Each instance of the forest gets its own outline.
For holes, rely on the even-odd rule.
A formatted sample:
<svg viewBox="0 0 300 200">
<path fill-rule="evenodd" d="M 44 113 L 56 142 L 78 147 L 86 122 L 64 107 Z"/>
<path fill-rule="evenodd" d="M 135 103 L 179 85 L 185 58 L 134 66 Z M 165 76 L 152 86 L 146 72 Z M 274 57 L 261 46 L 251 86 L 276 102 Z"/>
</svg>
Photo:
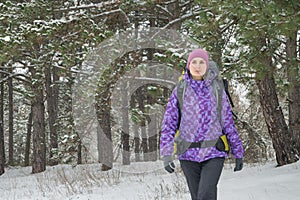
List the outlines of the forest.
<svg viewBox="0 0 300 200">
<path fill-rule="evenodd" d="M 278 167 L 299 161 L 300 150 L 300 2 L 296 0 L 241 1 L 233 0 L 113 0 L 109 1 L 93 0 L 8 0 L 0 3 L 0 169 L 0 175 L 5 174 L 5 166 L 32 166 L 32 173 L 39 173 L 45 171 L 47 166 L 62 164 L 78 165 L 86 163 L 98 163 L 103 172 L 112 169 L 115 161 L 127 166 L 134 162 L 143 162 L 160 160 L 159 145 L 160 127 L 168 98 L 186 64 L 187 54 L 194 48 L 203 48 L 210 52 L 210 58 L 220 65 L 221 75 L 229 81 L 229 88 L 234 104 L 233 110 L 236 115 L 235 122 L 245 149 L 245 163 L 256 163 L 275 159 Z"/>
</svg>

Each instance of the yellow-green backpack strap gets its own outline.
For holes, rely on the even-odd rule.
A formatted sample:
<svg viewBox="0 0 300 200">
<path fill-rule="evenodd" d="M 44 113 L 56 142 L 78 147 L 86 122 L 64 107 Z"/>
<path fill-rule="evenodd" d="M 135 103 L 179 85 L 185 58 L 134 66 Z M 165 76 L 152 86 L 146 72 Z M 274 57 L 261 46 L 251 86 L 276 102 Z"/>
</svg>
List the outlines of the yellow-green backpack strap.
<svg viewBox="0 0 300 200">
<path fill-rule="evenodd" d="M 181 115 L 181 110 L 183 105 L 184 95 L 187 85 L 187 84 L 186 80 L 182 79 L 181 79 L 177 85 L 177 91 L 178 107 L 178 112 L 179 112 L 177 128 L 175 135 L 175 139 L 176 138 L 180 136 L 179 127 L 180 129 Z M 174 154 L 177 154 L 177 144 L 178 143 L 174 142 Z"/>
</svg>

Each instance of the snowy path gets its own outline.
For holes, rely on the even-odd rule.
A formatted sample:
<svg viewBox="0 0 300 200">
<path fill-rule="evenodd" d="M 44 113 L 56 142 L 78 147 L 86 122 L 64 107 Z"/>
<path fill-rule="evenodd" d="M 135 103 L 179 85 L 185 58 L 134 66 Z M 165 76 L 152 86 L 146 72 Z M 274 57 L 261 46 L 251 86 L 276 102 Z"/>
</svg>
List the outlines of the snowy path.
<svg viewBox="0 0 300 200">
<path fill-rule="evenodd" d="M 171 174 L 165 173 L 161 166 L 162 162 L 149 162 L 145 163 L 133 163 L 129 166 L 115 165 L 114 170 L 107 172 L 100 172 L 100 164 L 91 164 L 74 167 L 67 165 L 61 165 L 54 167 L 48 167 L 46 172 L 38 174 L 31 174 L 31 167 L 6 169 L 6 173 L 0 177 L 0 199 L 9 200 L 67 200 L 65 199 L 74 200 L 116 200 L 154 200 L 158 199 L 173 200 L 183 200 L 190 199 L 189 193 L 183 176 L 179 169 L 175 174 Z M 242 171 L 234 173 L 231 166 L 227 165 L 225 167 L 219 183 L 219 200 L 266 200 L 299 199 L 300 195 L 300 162 L 278 168 L 275 168 L 275 163 L 268 163 L 264 165 L 246 165 Z"/>
</svg>

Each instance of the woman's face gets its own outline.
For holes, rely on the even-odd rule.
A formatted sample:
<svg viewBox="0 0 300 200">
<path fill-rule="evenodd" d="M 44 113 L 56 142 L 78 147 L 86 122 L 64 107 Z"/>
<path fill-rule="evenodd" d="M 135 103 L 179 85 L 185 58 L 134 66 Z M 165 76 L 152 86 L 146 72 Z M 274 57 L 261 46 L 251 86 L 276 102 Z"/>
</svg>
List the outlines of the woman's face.
<svg viewBox="0 0 300 200">
<path fill-rule="evenodd" d="M 190 63 L 189 68 L 191 74 L 194 80 L 202 80 L 205 73 L 206 73 L 207 69 L 207 65 L 206 61 L 202 58 L 197 57 L 197 58 L 192 59 Z"/>
</svg>

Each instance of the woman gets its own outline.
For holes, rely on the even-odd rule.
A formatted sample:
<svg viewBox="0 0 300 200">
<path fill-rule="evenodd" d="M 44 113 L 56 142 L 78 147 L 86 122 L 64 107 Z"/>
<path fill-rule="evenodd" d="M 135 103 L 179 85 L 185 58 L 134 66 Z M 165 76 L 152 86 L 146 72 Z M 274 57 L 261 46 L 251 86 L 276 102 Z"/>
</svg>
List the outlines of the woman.
<svg viewBox="0 0 300 200">
<path fill-rule="evenodd" d="M 178 109 L 179 101 L 177 95 L 178 86 L 174 88 L 168 102 L 162 125 L 162 132 L 160 140 L 161 155 L 163 156 L 165 170 L 171 173 L 174 172 L 175 166 L 173 162 L 173 156 L 175 132 L 179 126 L 180 138 L 189 143 L 197 144 L 210 143 L 206 141 L 214 141 L 224 134 L 225 134 L 230 146 L 231 152 L 236 159 L 236 165 L 234 171 L 238 171 L 242 169 L 243 163 L 242 159 L 244 151 L 237 131 L 234 125 L 231 110 L 225 91 L 223 91 L 221 103 L 222 103 L 220 114 L 218 118 L 217 105 L 217 98 L 214 91 L 213 80 L 217 78 L 218 73 L 209 68 L 209 55 L 204 49 L 196 49 L 190 53 L 187 62 L 186 72 L 183 77 L 187 84 L 184 94 L 184 99 L 182 104 L 182 108 Z M 214 145 L 206 145 L 205 147 L 192 145 L 186 148 L 178 157 L 181 167 L 186 178 L 189 189 L 193 200 L 217 200 L 217 185 L 223 168 L 224 160 L 228 155 L 228 152 L 221 150 Z M 180 126 L 177 124 L 180 119 Z"/>
</svg>

